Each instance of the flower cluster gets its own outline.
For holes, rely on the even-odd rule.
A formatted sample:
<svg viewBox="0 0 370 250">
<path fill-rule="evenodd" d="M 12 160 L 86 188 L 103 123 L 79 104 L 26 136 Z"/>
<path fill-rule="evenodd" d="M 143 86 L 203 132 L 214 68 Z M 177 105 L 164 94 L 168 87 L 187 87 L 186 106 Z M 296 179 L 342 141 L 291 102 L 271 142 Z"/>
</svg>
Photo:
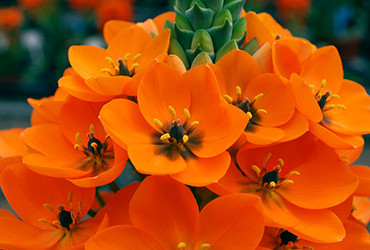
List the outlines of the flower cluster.
<svg viewBox="0 0 370 250">
<path fill-rule="evenodd" d="M 18 216 L 0 209 L 0 248 L 19 249 L 218 249 L 370 249 L 370 237 L 364 226 L 369 222 L 370 169 L 366 166 L 351 165 L 360 155 L 364 145 L 363 134 L 370 133 L 370 98 L 359 83 L 343 79 L 343 69 L 338 51 L 332 46 L 318 48 L 307 40 L 293 36 L 267 13 L 241 12 L 244 1 L 203 1 L 176 1 L 175 13 L 169 12 L 141 23 L 110 21 L 104 27 L 104 36 L 108 45 L 107 49 L 91 46 L 72 46 L 69 50 L 70 67 L 65 71 L 55 95 L 41 100 L 28 100 L 33 107 L 32 126 L 25 129 L 12 129 L 0 132 L 0 185 L 8 201 Z M 115 182 L 125 169 L 126 163 L 133 166 L 143 180 L 120 189 Z M 216 35 L 227 31 L 231 43 Z M 100 186 L 110 186 L 113 192 L 103 191 Z M 190 47 L 186 47 L 187 41 L 180 39 L 190 39 Z"/>
</svg>

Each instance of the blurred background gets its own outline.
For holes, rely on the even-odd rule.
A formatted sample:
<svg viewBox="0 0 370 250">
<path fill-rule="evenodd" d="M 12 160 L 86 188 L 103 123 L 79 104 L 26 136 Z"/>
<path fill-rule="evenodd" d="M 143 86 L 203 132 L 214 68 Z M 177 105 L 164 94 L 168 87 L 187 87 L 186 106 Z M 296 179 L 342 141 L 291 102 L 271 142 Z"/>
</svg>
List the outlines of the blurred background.
<svg viewBox="0 0 370 250">
<path fill-rule="evenodd" d="M 143 21 L 148 18 L 152 18 L 159 14 L 172 9 L 172 0 L 0 0 L 0 129 L 30 126 L 30 117 L 32 110 L 26 101 L 27 97 L 40 98 L 52 95 L 57 87 L 58 80 L 69 65 L 67 53 L 69 46 L 83 44 L 106 46 L 101 34 L 104 22 L 111 19 L 119 19 L 129 21 Z M 318 46 L 333 44 L 337 47 L 342 57 L 345 77 L 360 83 L 370 92 L 370 0 L 246 0 L 245 11 L 252 10 L 256 12 L 268 12 L 296 36 L 305 37 Z M 366 143 L 365 151 L 357 163 L 361 164 L 370 165 L 370 137 L 365 135 Z"/>
</svg>

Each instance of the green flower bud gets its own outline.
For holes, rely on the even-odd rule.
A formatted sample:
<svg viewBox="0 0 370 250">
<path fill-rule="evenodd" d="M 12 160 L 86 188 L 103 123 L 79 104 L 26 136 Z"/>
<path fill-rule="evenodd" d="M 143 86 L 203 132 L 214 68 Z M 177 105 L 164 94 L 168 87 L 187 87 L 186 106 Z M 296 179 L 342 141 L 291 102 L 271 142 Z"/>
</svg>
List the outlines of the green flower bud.
<svg viewBox="0 0 370 250">
<path fill-rule="evenodd" d="M 258 49 L 259 47 L 259 43 L 257 39 L 255 38 L 254 38 L 248 42 L 242 49 L 251 55 L 255 55 L 254 54 Z"/>
<path fill-rule="evenodd" d="M 246 0 L 232 0 L 234 1 L 229 1 L 229 3 L 225 3 L 224 8 L 229 10 L 230 11 L 232 15 L 233 21 L 234 22 L 239 19 L 244 5 Z"/>
<path fill-rule="evenodd" d="M 212 63 L 212 60 L 210 56 L 205 52 L 202 52 L 198 54 L 193 61 L 192 66 L 191 64 L 191 68 L 193 68 L 199 65 L 210 63 Z"/>
<path fill-rule="evenodd" d="M 224 3 L 224 1 L 222 0 L 202 0 L 203 2 L 207 7 L 212 9 L 213 11 L 218 12 L 222 7 Z"/>
<path fill-rule="evenodd" d="M 187 30 L 191 31 L 193 30 L 191 25 L 188 21 L 184 14 L 183 14 L 179 12 L 176 13 L 175 21 L 176 25 L 182 30 Z"/>
<path fill-rule="evenodd" d="M 194 32 L 192 31 L 187 30 L 183 30 L 178 27 L 176 23 L 175 22 L 174 28 L 174 32 L 176 36 L 177 39 L 180 43 L 183 48 L 189 48 L 191 45 L 194 34 Z"/>
<path fill-rule="evenodd" d="M 191 49 L 195 49 L 199 44 L 202 51 L 209 52 L 214 52 L 214 49 L 212 39 L 208 32 L 206 30 L 202 29 L 203 30 L 197 30 L 194 35 L 193 38 L 191 46 Z"/>
<path fill-rule="evenodd" d="M 235 39 L 240 47 L 244 42 L 244 40 L 246 36 L 246 22 L 245 18 L 240 18 L 239 20 L 234 23 L 233 28 L 232 35 L 232 39 Z"/>
<path fill-rule="evenodd" d="M 208 30 L 208 31 L 212 38 L 215 51 L 219 50 L 223 45 L 231 39 L 232 33 L 232 28 L 233 28 L 231 20 L 225 19 L 223 25 L 221 26 L 216 26 L 209 29 Z"/>
<path fill-rule="evenodd" d="M 175 3 L 175 9 L 179 10 L 179 11 L 183 12 L 189 8 L 192 2 L 192 0 L 176 0 Z"/>
<path fill-rule="evenodd" d="M 223 56 L 232 50 L 237 49 L 238 49 L 238 46 L 235 40 L 231 40 L 225 44 L 223 45 L 225 46 L 221 47 L 216 54 L 216 57 L 215 62 L 216 62 Z"/>
<path fill-rule="evenodd" d="M 178 56 L 182 61 L 183 62 L 185 67 L 188 68 L 189 68 L 189 63 L 187 59 L 187 57 L 183 49 L 179 43 L 176 39 L 171 39 L 170 42 L 169 50 L 169 54 L 174 54 Z"/>
<path fill-rule="evenodd" d="M 233 19 L 232 20 L 232 16 L 229 10 L 227 9 L 222 9 L 221 11 L 217 12 L 214 18 L 212 26 L 218 26 L 223 25 L 226 19 L 230 22 L 232 23 Z"/>
<path fill-rule="evenodd" d="M 194 30 L 203 29 L 209 28 L 211 26 L 213 18 L 214 12 L 213 10 L 200 7 L 198 3 L 196 2 L 191 8 L 185 11 L 185 15 L 192 26 Z"/>
</svg>

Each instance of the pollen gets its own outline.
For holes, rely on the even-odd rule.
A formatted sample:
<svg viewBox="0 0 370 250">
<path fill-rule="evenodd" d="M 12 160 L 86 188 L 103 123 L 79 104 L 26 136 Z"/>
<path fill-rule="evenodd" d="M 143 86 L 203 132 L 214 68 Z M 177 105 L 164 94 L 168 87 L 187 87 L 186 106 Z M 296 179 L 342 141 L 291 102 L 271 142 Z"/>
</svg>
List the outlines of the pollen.
<svg viewBox="0 0 370 250">
<path fill-rule="evenodd" d="M 249 110 L 246 114 L 250 120 L 253 116 L 252 114 Z"/>
<path fill-rule="evenodd" d="M 251 167 L 253 171 L 255 171 L 258 177 L 260 176 L 261 169 L 256 165 L 252 165 Z"/>
<path fill-rule="evenodd" d="M 159 119 L 155 119 L 153 120 L 157 127 L 161 129 L 163 128 L 163 124 Z"/>
<path fill-rule="evenodd" d="M 177 246 L 178 249 L 183 249 L 187 247 L 186 243 L 184 242 L 180 242 Z"/>
<path fill-rule="evenodd" d="M 136 63 L 137 60 L 141 57 L 141 53 L 139 53 L 135 55 L 133 59 L 134 62 Z"/>
<path fill-rule="evenodd" d="M 339 108 L 346 110 L 346 106 L 345 106 L 341 104 L 339 104 L 335 105 Z"/>
<path fill-rule="evenodd" d="M 183 143 L 186 143 L 189 139 L 190 138 L 186 135 L 184 135 L 182 139 Z"/>
<path fill-rule="evenodd" d="M 211 244 L 207 243 L 203 243 L 200 247 L 201 250 L 203 250 L 207 249 L 211 247 Z"/>
<path fill-rule="evenodd" d="M 279 187 L 283 186 L 284 185 L 290 184 L 294 184 L 294 181 L 292 180 L 287 180 L 289 179 L 285 180 L 279 183 Z"/>
<path fill-rule="evenodd" d="M 112 58 L 107 56 L 106 58 L 105 56 L 105 60 L 106 60 L 112 65 L 114 65 L 114 62 Z"/>
<path fill-rule="evenodd" d="M 284 167 L 284 160 L 281 158 L 279 158 L 278 161 L 282 167 L 283 165 Z"/>
<path fill-rule="evenodd" d="M 136 68 L 140 65 L 137 63 L 135 63 L 131 66 L 130 71 L 131 73 L 135 73 Z"/>
<path fill-rule="evenodd" d="M 167 107 L 169 108 L 169 112 L 170 111 L 172 116 L 175 117 L 176 116 L 176 112 L 174 108 L 171 106 Z"/>
<path fill-rule="evenodd" d="M 242 93 L 241 88 L 240 86 L 236 86 L 236 92 L 238 96 L 241 96 Z"/>
<path fill-rule="evenodd" d="M 265 114 L 269 113 L 264 109 L 257 109 L 257 113 L 261 113 Z"/>
<path fill-rule="evenodd" d="M 45 203 L 44 202 L 43 207 L 54 213 L 54 210 L 49 204 Z"/>
<path fill-rule="evenodd" d="M 326 79 L 323 79 L 320 84 L 321 87 L 324 88 L 325 88 L 327 83 Z"/>
<path fill-rule="evenodd" d="M 47 219 L 45 218 L 41 218 L 39 219 L 38 220 L 38 221 L 44 223 L 48 223 Z"/>
<path fill-rule="evenodd" d="M 123 58 L 123 59 L 126 63 L 128 59 L 131 55 L 130 53 L 126 53 Z"/>
<path fill-rule="evenodd" d="M 161 142 L 162 141 L 164 141 L 170 139 L 171 137 L 169 133 L 166 133 L 164 134 L 160 137 Z"/>
<path fill-rule="evenodd" d="M 191 127 L 195 126 L 200 124 L 199 121 L 195 121 L 191 122 Z"/>
<path fill-rule="evenodd" d="M 79 132 L 77 132 L 75 136 L 76 143 L 81 143 L 81 137 Z"/>
<path fill-rule="evenodd" d="M 272 181 L 267 185 L 271 188 L 274 188 L 276 185 L 277 184 L 273 181 Z"/>
</svg>

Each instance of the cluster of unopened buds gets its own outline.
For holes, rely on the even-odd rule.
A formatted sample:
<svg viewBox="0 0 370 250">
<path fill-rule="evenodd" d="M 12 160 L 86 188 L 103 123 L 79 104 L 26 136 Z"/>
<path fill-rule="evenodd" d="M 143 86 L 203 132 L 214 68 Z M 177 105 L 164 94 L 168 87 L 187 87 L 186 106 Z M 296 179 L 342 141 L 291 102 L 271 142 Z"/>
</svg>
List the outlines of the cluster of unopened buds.
<svg viewBox="0 0 370 250">
<path fill-rule="evenodd" d="M 370 98 L 362 86 L 355 82 L 343 79 L 342 63 L 336 47 L 328 46 L 319 48 L 302 38 L 294 37 L 268 14 L 241 11 L 246 0 L 184 0 L 175 2 L 175 12 L 169 12 L 141 23 L 110 21 L 104 26 L 104 37 L 108 45 L 107 49 L 91 46 L 73 46 L 68 50 L 71 67 L 67 69 L 54 96 L 29 101 L 33 109 L 31 127 L 24 129 L 11 129 L 0 132 L 0 183 L 7 200 L 18 216 L 0 209 L 0 249 L 214 249 L 326 249 L 370 249 L 369 234 L 365 227 L 369 220 L 370 169 L 366 166 L 350 165 L 360 156 L 364 143 L 362 135 L 370 133 Z M 125 186 L 116 184 L 117 180 L 126 174 L 131 165 L 140 181 Z M 110 192 L 101 186 L 111 187 Z"/>
</svg>

